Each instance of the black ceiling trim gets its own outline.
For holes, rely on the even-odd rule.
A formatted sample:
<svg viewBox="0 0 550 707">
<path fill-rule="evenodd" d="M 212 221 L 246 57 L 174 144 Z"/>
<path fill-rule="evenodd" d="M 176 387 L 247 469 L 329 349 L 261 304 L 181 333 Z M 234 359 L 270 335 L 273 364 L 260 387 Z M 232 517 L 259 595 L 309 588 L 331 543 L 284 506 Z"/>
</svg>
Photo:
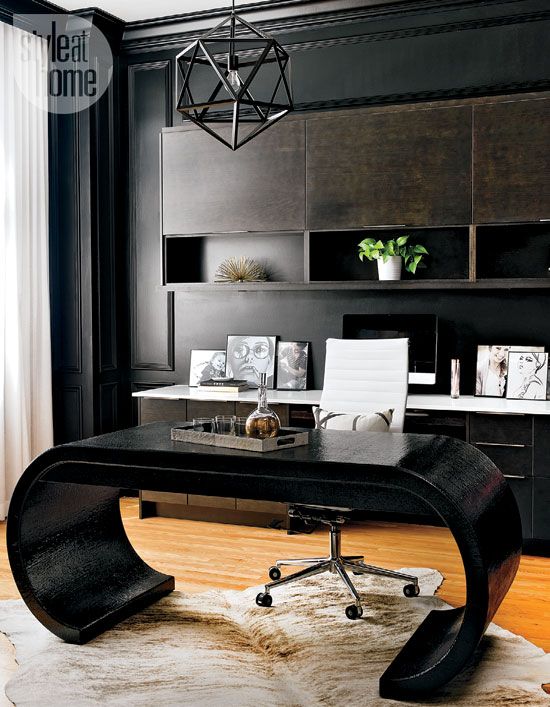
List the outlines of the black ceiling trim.
<svg viewBox="0 0 550 707">
<path fill-rule="evenodd" d="M 13 22 L 13 15 L 21 14 L 54 13 L 66 13 L 66 10 L 46 0 L 0 0 L 0 20 L 10 24 Z"/>
<path fill-rule="evenodd" d="M 293 43 L 285 41 L 285 49 L 290 53 L 333 46 L 381 41 L 434 34 L 456 32 L 517 24 L 545 21 L 550 19 L 550 9 L 532 12 L 495 17 L 485 17 L 457 22 L 423 25 L 384 31 L 364 33 L 357 35 Z M 198 36 L 194 33 L 176 34 L 143 38 L 133 41 L 123 40 L 122 47 L 125 52 L 130 52 L 153 50 L 167 50 L 173 48 L 180 48 L 183 42 L 191 42 Z M 284 31 L 302 31 L 307 27 L 303 21 L 297 24 L 293 21 L 291 26 L 285 25 Z M 339 22 L 332 20 L 332 24 L 340 24 L 351 21 L 347 12 L 339 17 Z M 255 24 L 262 30 L 272 31 L 272 27 Z"/>
<path fill-rule="evenodd" d="M 488 84 L 481 86 L 474 86 L 405 93 L 357 97 L 346 99 L 338 99 L 326 101 L 306 102 L 294 104 L 294 112 L 301 112 L 347 108 L 374 105 L 413 103 L 426 101 L 443 100 L 514 94 L 544 91 L 550 89 L 550 79 L 526 82 L 514 82 L 498 84 Z"/>
<path fill-rule="evenodd" d="M 469 8 L 487 5 L 487 0 L 372 0 L 367 6 L 364 0 L 305 0 L 269 0 L 265 2 L 237 6 L 238 14 L 242 16 L 251 13 L 271 14 L 275 9 L 278 15 L 284 16 L 281 10 L 293 10 L 300 9 L 299 13 L 292 12 L 301 20 L 307 15 L 315 14 L 338 15 L 347 12 L 356 14 L 362 18 L 369 18 L 395 14 L 429 11 L 433 13 L 438 12 L 445 12 L 451 9 Z M 128 22 L 126 24 L 128 31 L 150 28 L 170 24 L 203 21 L 210 22 L 225 16 L 231 11 L 231 5 L 224 7 Z M 519 4 L 523 0 L 490 0 L 491 5 Z"/>
<path fill-rule="evenodd" d="M 541 21 L 550 19 L 550 10 L 543 12 L 531 13 L 520 16 L 516 16 L 496 18 L 490 18 L 482 20 L 450 23 L 437 25 L 429 25 L 390 31 L 374 32 L 365 34 L 304 42 L 285 44 L 285 48 L 289 53 L 305 51 L 335 46 L 383 41 L 412 37 L 461 31 Z"/>
</svg>

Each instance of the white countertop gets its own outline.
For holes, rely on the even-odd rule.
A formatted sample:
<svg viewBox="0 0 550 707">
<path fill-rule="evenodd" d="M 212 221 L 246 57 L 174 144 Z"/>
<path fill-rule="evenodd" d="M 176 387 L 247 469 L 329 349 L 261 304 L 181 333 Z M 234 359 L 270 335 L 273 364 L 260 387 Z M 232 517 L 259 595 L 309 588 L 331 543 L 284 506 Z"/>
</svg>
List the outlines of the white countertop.
<svg viewBox="0 0 550 707">
<path fill-rule="evenodd" d="M 459 412 L 472 412 L 550 415 L 550 401 L 512 400 L 485 397 L 463 396 L 457 399 L 451 399 L 449 395 L 409 395 L 406 409 L 455 411 Z M 133 393 L 133 397 L 175 400 L 180 399 L 190 399 L 191 400 L 257 402 L 257 391 L 253 389 L 236 393 L 228 393 L 204 391 L 199 388 L 182 385 L 173 385 Z M 318 405 L 322 390 L 293 391 L 288 390 L 268 390 L 268 402 L 272 404 L 280 403 L 287 404 Z"/>
</svg>

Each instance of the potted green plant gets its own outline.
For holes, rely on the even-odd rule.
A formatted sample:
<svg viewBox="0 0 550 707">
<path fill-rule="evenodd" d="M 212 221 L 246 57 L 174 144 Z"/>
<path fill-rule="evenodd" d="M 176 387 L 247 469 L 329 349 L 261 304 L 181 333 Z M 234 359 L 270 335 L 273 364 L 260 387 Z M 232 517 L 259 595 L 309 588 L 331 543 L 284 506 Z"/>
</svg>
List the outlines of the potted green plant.
<svg viewBox="0 0 550 707">
<path fill-rule="evenodd" d="M 401 270 L 403 262 L 406 270 L 414 274 L 420 261 L 428 252 L 426 248 L 419 244 L 408 244 L 409 235 L 403 235 L 396 238 L 385 241 L 370 237 L 363 239 L 358 245 L 359 250 L 358 255 L 361 262 L 366 258 L 371 261 L 377 261 L 379 280 L 399 280 L 401 276 Z"/>
</svg>

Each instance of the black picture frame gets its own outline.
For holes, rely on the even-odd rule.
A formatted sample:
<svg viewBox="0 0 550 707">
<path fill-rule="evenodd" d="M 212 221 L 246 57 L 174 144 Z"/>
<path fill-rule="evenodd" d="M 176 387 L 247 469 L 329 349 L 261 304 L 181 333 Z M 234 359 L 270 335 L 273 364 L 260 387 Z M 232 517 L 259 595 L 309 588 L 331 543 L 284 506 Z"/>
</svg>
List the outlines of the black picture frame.
<svg viewBox="0 0 550 707">
<path fill-rule="evenodd" d="M 506 399 L 517 400 L 540 400 L 545 401 L 547 396 L 546 392 L 548 371 L 548 354 L 534 349 L 519 351 L 509 351 L 508 356 L 508 378 L 506 394 Z"/>
<path fill-rule="evenodd" d="M 287 341 L 279 341 L 277 345 L 277 390 L 307 390 L 308 378 L 309 342 Z"/>
<path fill-rule="evenodd" d="M 225 375 L 225 361 L 226 353 L 224 349 L 192 349 L 190 353 L 189 372 L 189 387 L 197 387 L 200 383 L 213 378 L 220 377 Z"/>
<path fill-rule="evenodd" d="M 226 367 L 225 372 L 226 376 L 247 381 L 248 385 L 253 388 L 259 387 L 259 373 L 263 372 L 267 373 L 267 388 L 273 389 L 275 380 L 275 366 L 277 337 L 274 335 L 238 334 L 227 335 L 226 360 Z"/>
</svg>

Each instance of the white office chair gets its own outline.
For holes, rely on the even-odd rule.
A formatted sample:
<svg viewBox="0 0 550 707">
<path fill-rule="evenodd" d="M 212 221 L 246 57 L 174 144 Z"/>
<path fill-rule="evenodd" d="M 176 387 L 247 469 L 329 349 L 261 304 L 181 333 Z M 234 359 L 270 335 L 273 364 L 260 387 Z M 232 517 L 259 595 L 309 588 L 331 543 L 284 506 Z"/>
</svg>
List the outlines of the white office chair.
<svg viewBox="0 0 550 707">
<path fill-rule="evenodd" d="M 351 415 L 351 424 L 361 415 L 393 409 L 393 416 L 389 428 L 389 432 L 403 432 L 408 386 L 408 339 L 347 340 L 339 339 L 327 339 L 324 384 L 320 404 L 320 410 Z M 257 595 L 256 603 L 261 606 L 272 606 L 271 590 L 275 587 L 328 571 L 339 575 L 354 599 L 354 603 L 346 607 L 345 614 L 350 619 L 358 619 L 363 613 L 360 597 L 348 574 L 348 570 L 355 574 L 374 574 L 406 581 L 403 592 L 407 597 L 418 596 L 419 590 L 417 577 L 365 564 L 363 556 L 341 556 L 341 526 L 345 521 L 345 512 L 352 509 L 294 506 L 289 511 L 290 515 L 307 521 L 320 522 L 330 526 L 330 538 L 329 555 L 324 558 L 311 558 L 279 560 L 269 569 L 269 576 L 273 581 L 265 585 L 265 590 Z M 286 566 L 307 566 L 301 570 L 283 578 L 279 567 Z"/>
</svg>

